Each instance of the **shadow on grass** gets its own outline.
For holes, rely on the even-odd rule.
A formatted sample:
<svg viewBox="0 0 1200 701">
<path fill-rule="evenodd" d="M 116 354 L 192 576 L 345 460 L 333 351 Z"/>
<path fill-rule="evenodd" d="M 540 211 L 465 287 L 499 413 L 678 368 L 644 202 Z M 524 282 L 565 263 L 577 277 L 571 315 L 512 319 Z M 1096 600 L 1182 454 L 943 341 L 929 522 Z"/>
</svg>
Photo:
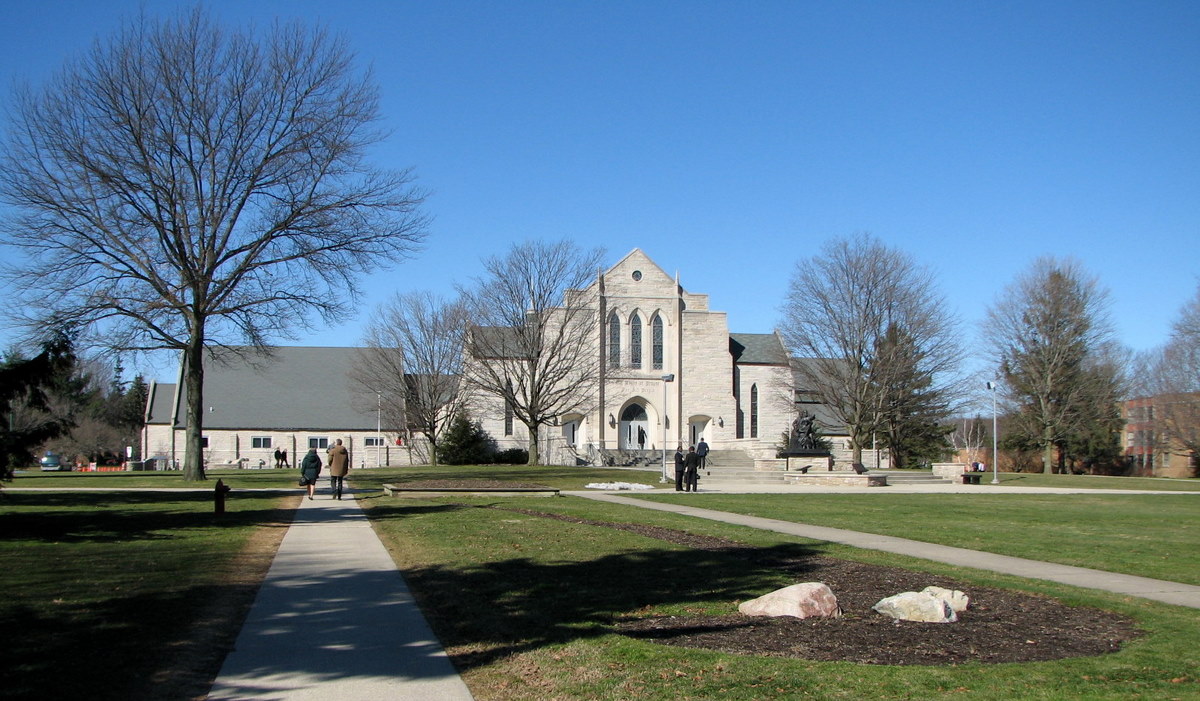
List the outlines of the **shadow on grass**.
<svg viewBox="0 0 1200 701">
<path fill-rule="evenodd" d="M 278 512 L 271 505 L 263 504 L 263 496 L 256 496 L 255 501 L 264 505 L 239 510 L 236 496 L 227 497 L 227 513 L 218 515 L 212 510 L 213 496 L 208 493 L 180 492 L 161 493 L 147 492 L 22 492 L 8 495 L 0 508 L 0 535 L 10 542 L 22 540 L 54 543 L 107 542 L 171 539 L 177 529 L 219 528 L 259 524 L 276 519 Z"/>
<path fill-rule="evenodd" d="M 273 496 L 258 496 L 241 504 L 233 500 L 228 513 L 218 516 L 210 511 L 211 496 L 191 493 L 24 493 L 11 496 L 0 509 L 1 552 L 8 568 L 1 580 L 10 591 L 0 608 L 0 631 L 7 642 L 2 698 L 77 698 L 100 699 L 193 698 L 205 692 L 257 587 L 257 578 L 241 573 L 244 566 L 267 567 L 270 552 L 240 556 L 254 528 L 287 529 L 293 511 Z"/>
<path fill-rule="evenodd" d="M 251 601 L 257 586 L 211 585 L 135 595 L 113 592 L 85 601 L 66 601 L 53 608 L 39 611 L 26 605 L 4 607 L 0 616 L 0 630 L 8 631 L 4 688 L 0 696 L 6 699 L 61 699 L 122 700 L 149 698 L 188 698 L 205 692 L 231 640 L 216 642 L 201 635 L 202 628 L 220 623 L 196 618 L 206 603 L 217 599 Z M 190 660 L 196 679 L 156 679 L 152 676 L 184 651 L 203 660 Z M 161 684 L 171 684 L 168 692 Z"/>
<path fill-rule="evenodd" d="M 511 557 L 463 567 L 440 565 L 404 569 L 404 576 L 444 645 L 465 647 L 473 652 L 455 655 L 455 663 L 462 669 L 485 665 L 500 658 L 549 645 L 606 635 L 617 619 L 655 606 L 708 607 L 714 601 L 737 601 L 756 597 L 803 577 L 816 568 L 807 562 L 822 554 L 817 547 L 787 543 L 771 547 L 731 546 L 706 549 L 670 549 L 651 536 L 642 540 L 612 531 L 613 544 L 592 558 L 552 561 L 527 557 Z M 395 506 L 382 513 L 372 509 L 371 517 L 382 521 L 441 510 L 437 508 Z M 542 542 L 496 542 L 495 550 L 538 549 Z M 561 523 L 555 527 L 590 529 L 604 526 Z M 487 508 L 477 503 L 454 510 Z M 486 533 L 470 533 L 464 537 L 487 537 Z"/>
</svg>

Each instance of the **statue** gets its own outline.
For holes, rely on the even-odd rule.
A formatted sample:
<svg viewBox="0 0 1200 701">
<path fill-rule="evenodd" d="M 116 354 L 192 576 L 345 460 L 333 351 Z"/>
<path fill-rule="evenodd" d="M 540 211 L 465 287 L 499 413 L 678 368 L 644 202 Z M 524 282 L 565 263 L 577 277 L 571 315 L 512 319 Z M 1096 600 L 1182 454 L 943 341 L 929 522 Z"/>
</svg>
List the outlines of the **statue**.
<svg viewBox="0 0 1200 701">
<path fill-rule="evenodd" d="M 814 425 L 815 416 L 805 413 L 794 420 L 792 428 L 791 445 L 791 450 L 806 451 L 816 450 L 818 447 L 816 432 Z"/>
</svg>

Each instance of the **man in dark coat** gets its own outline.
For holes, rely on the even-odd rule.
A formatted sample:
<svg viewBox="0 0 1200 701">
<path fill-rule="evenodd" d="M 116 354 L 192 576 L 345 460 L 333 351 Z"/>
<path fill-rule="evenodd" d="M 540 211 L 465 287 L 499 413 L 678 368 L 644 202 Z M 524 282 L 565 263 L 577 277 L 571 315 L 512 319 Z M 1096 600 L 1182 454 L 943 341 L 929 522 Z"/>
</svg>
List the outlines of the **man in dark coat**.
<svg viewBox="0 0 1200 701">
<path fill-rule="evenodd" d="M 683 484 L 685 472 L 685 455 L 682 449 L 682 445 L 679 444 L 674 455 L 675 477 L 675 491 L 683 491 Z"/>
<path fill-rule="evenodd" d="M 702 436 L 696 448 L 696 452 L 699 459 L 699 469 L 704 469 L 706 462 L 706 457 L 710 451 L 709 446 L 705 441 Z"/>
<path fill-rule="evenodd" d="M 684 492 L 690 491 L 694 492 L 698 491 L 697 481 L 698 479 L 698 469 L 700 465 L 700 459 L 693 446 L 689 446 L 689 450 L 685 458 Z"/>
</svg>

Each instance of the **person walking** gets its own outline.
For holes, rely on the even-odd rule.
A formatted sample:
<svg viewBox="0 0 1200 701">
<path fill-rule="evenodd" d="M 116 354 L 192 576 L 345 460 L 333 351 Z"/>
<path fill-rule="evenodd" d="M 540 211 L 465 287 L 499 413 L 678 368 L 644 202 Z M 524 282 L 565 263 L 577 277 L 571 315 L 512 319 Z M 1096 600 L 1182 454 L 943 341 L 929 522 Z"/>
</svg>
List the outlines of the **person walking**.
<svg viewBox="0 0 1200 701">
<path fill-rule="evenodd" d="M 285 469 L 290 468 L 290 464 L 288 458 L 288 452 L 286 448 L 281 450 L 281 468 Z"/>
<path fill-rule="evenodd" d="M 700 459 L 696 451 L 694 446 L 689 446 L 689 450 L 685 458 L 684 491 L 694 492 L 698 491 L 698 470 L 700 463 Z"/>
<path fill-rule="evenodd" d="M 274 452 L 274 458 L 275 462 L 274 467 L 278 469 L 283 467 L 283 459 L 281 450 L 277 447 Z"/>
<path fill-rule="evenodd" d="M 685 461 L 685 456 L 681 444 L 678 444 L 674 456 L 675 478 L 675 491 L 683 491 L 685 470 L 686 470 Z"/>
<path fill-rule="evenodd" d="M 645 450 L 646 433 L 643 427 L 639 426 L 637 429 L 637 442 L 639 446 L 639 450 Z"/>
<path fill-rule="evenodd" d="M 348 450 L 344 447 L 342 439 L 337 439 L 334 446 L 330 448 L 327 457 L 331 483 L 332 498 L 341 501 L 344 481 L 349 469 L 349 459 Z"/>
<path fill-rule="evenodd" d="M 698 457 L 698 469 L 704 469 L 706 464 L 706 457 L 710 451 L 709 446 L 704 439 L 702 435 L 698 444 L 696 447 L 696 453 Z"/>
<path fill-rule="evenodd" d="M 303 459 L 300 470 L 301 476 L 300 481 L 300 485 L 307 488 L 308 499 L 312 500 L 314 498 L 315 488 L 322 466 L 322 462 L 315 447 L 309 450 L 307 454 Z"/>
</svg>

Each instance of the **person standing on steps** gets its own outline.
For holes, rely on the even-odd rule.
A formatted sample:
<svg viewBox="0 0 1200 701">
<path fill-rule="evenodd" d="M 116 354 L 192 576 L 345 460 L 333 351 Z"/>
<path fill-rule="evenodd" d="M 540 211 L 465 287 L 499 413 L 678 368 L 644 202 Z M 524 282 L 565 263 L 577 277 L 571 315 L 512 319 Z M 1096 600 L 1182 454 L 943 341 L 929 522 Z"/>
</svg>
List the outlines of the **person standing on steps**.
<svg viewBox="0 0 1200 701">
<path fill-rule="evenodd" d="M 681 444 L 679 444 L 674 455 L 675 477 L 675 491 L 683 491 L 685 470 L 686 472 L 685 457 Z"/>
<path fill-rule="evenodd" d="M 334 446 L 330 448 L 327 456 L 331 483 L 332 499 L 342 500 L 344 478 L 348 472 L 350 462 L 348 452 L 341 439 L 337 439 Z"/>
<path fill-rule="evenodd" d="M 301 474 L 300 485 L 307 488 L 308 499 L 312 500 L 314 496 L 316 484 L 322 467 L 322 463 L 315 447 L 310 449 L 302 461 L 300 470 Z"/>
<path fill-rule="evenodd" d="M 702 435 L 696 448 L 696 453 L 699 459 L 698 469 L 704 469 L 706 465 L 706 457 L 710 451 L 709 446 L 704 439 Z"/>
<path fill-rule="evenodd" d="M 689 446 L 689 450 L 685 458 L 684 492 L 694 492 L 698 491 L 698 468 L 700 464 L 700 459 L 696 451 L 694 446 Z"/>
</svg>

